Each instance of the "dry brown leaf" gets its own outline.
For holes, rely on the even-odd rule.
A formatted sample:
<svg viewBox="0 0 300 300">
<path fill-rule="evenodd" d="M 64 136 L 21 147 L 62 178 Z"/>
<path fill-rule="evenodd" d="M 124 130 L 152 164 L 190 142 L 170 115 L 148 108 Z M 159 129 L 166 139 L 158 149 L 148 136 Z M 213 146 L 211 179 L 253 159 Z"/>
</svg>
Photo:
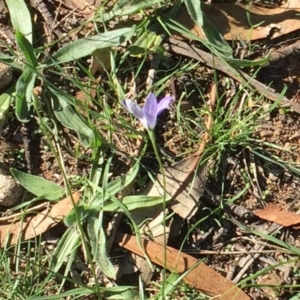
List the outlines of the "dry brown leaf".
<svg viewBox="0 0 300 300">
<path fill-rule="evenodd" d="M 279 7 L 273 9 L 256 6 L 255 5 L 249 6 L 247 11 L 246 5 L 239 4 L 221 3 L 216 4 L 202 5 L 202 9 L 209 20 L 217 30 L 219 32 L 228 40 L 255 40 L 269 37 L 274 38 L 284 35 L 299 29 L 300 27 L 300 18 L 296 15 L 300 13 L 300 5 L 298 0 L 291 0 Z M 175 20 L 189 29 L 198 36 L 202 38 L 204 37 L 203 33 L 200 27 L 194 24 L 184 6 L 182 7 L 175 18 Z M 253 28 L 249 22 L 247 12 L 250 13 L 250 19 L 253 26 L 259 24 L 261 25 Z"/>
<path fill-rule="evenodd" d="M 80 101 L 79 109 L 81 113 L 85 116 L 87 116 L 86 109 L 87 107 L 95 110 L 97 109 L 95 105 L 93 103 L 92 98 L 95 98 L 96 94 L 96 84 L 92 84 L 91 87 L 82 89 L 76 93 L 76 99 Z"/>
<path fill-rule="evenodd" d="M 196 212 L 199 206 L 199 199 L 202 195 L 204 190 L 204 184 L 206 180 L 207 172 L 207 163 L 203 164 L 199 167 L 197 167 L 201 156 L 197 155 L 195 156 L 191 156 L 173 165 L 165 170 L 166 191 L 174 200 L 170 203 L 173 210 L 184 219 L 190 219 Z M 150 196 L 161 196 L 164 194 L 163 179 L 163 174 L 158 174 L 154 183 L 150 182 L 146 189 L 141 192 Z"/>
<path fill-rule="evenodd" d="M 39 235 L 61 222 L 64 217 L 72 210 L 73 206 L 72 202 L 71 197 L 67 197 L 54 204 L 50 204 L 50 207 L 40 212 L 33 216 L 32 215 L 27 217 L 23 220 L 18 220 L 12 223 L 5 222 L 1 222 L 0 226 L 1 242 L 1 247 L 5 246 L 7 239 L 9 244 L 16 244 L 20 238 L 23 240 L 27 240 Z M 75 192 L 72 196 L 75 203 L 77 203 L 80 197 L 80 192 Z M 9 235 L 9 238 L 6 236 Z"/>
<path fill-rule="evenodd" d="M 262 210 L 258 210 L 254 211 L 254 214 L 260 218 L 268 221 L 277 223 L 278 224 L 287 227 L 300 224 L 300 215 L 295 214 L 282 209 L 282 208 L 274 204 L 270 203 L 266 208 Z"/>
<path fill-rule="evenodd" d="M 88 19 L 94 16 L 94 14 L 97 10 L 100 4 L 100 0 L 60 0 L 65 6 L 73 10 L 78 13 L 83 14 L 81 15 L 87 19 Z"/>
<path fill-rule="evenodd" d="M 104 49 L 99 49 L 93 52 L 92 57 L 92 59 L 90 69 L 91 74 L 93 74 L 93 75 L 97 72 L 102 72 L 105 70 L 110 70 L 111 68 L 111 58 L 110 60 L 111 49 L 109 48 L 102 48 Z"/>
<path fill-rule="evenodd" d="M 217 296 L 213 299 L 231 300 L 251 300 L 248 296 L 231 282 L 203 263 L 199 263 L 199 261 L 191 256 L 180 252 L 174 248 L 168 247 L 164 248 L 162 245 L 143 239 L 141 242 L 145 252 L 153 263 L 165 267 L 172 272 L 180 273 L 180 274 L 185 272 L 191 268 L 193 268 L 184 278 L 186 282 L 203 292 L 211 296 Z M 143 252 L 137 242 L 137 237 L 126 234 L 118 233 L 116 238 L 119 245 L 138 255 L 143 256 Z M 166 250 L 166 256 L 167 260 L 164 264 L 164 253 Z"/>
</svg>

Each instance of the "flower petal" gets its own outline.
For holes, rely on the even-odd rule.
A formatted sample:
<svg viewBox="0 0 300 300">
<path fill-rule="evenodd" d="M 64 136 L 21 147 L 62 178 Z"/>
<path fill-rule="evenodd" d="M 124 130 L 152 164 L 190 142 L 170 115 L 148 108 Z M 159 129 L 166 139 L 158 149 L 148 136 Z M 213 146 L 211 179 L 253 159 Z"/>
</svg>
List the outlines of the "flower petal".
<svg viewBox="0 0 300 300">
<path fill-rule="evenodd" d="M 123 106 L 129 111 L 132 115 L 141 120 L 143 119 L 143 109 L 136 103 L 128 99 L 126 99 L 122 101 Z"/>
<path fill-rule="evenodd" d="M 157 108 L 157 114 L 158 116 L 161 112 L 169 107 L 170 103 L 173 99 L 173 97 L 171 96 L 167 96 L 165 97 L 158 103 Z"/>
<path fill-rule="evenodd" d="M 157 100 L 156 96 L 152 93 L 150 92 L 147 97 L 145 103 L 145 104 L 143 108 L 144 115 L 147 115 L 156 116 L 157 112 Z"/>
<path fill-rule="evenodd" d="M 157 121 L 157 116 L 156 114 L 154 115 L 149 114 L 148 112 L 144 111 L 144 120 L 142 120 L 143 123 L 145 127 L 146 128 L 154 129 L 155 126 Z M 145 122 L 148 125 L 146 126 L 145 126 Z"/>
</svg>

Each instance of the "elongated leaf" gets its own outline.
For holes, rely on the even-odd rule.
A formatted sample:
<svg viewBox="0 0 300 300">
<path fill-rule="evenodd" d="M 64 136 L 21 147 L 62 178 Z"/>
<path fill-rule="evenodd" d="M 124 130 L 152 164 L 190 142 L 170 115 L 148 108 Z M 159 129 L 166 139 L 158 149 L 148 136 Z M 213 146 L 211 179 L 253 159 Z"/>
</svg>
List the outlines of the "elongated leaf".
<svg viewBox="0 0 300 300">
<path fill-rule="evenodd" d="M 135 31 L 135 27 L 127 28 L 129 27 L 120 29 L 103 33 L 90 37 L 80 39 L 73 42 L 63 47 L 59 50 L 46 61 L 46 64 L 50 64 L 56 62 L 60 63 L 72 61 L 92 54 L 96 50 L 105 48 L 109 47 L 113 47 L 117 46 L 131 38 Z"/>
<path fill-rule="evenodd" d="M 2 127 L 5 116 L 7 112 L 10 107 L 12 101 L 13 101 L 15 94 L 15 86 L 12 86 L 11 88 L 0 95 L 0 134 L 2 131 Z"/>
<path fill-rule="evenodd" d="M 98 18 L 94 19 L 97 21 L 107 21 L 117 16 L 120 16 L 129 15 L 139 11 L 143 9 L 150 8 L 148 7 L 153 8 L 153 6 L 160 3 L 164 3 L 166 1 L 160 0 L 120 0 L 115 2 L 115 4 L 111 11 Z"/>
<path fill-rule="evenodd" d="M 61 292 L 55 295 L 39 296 L 32 296 L 26 299 L 29 300 L 58 300 L 70 298 L 73 299 L 79 299 L 78 296 L 86 297 L 91 294 L 94 294 L 94 290 L 91 288 L 83 287 L 79 287 L 81 288 L 77 288 L 71 289 L 65 292 Z"/>
<path fill-rule="evenodd" d="M 31 16 L 27 6 L 24 0 L 5 0 L 7 6 L 9 11 L 11 22 L 15 30 L 21 32 L 32 45 L 32 27 Z"/>
<path fill-rule="evenodd" d="M 85 287 L 71 289 L 65 292 L 61 292 L 55 295 L 39 296 L 33 296 L 26 299 L 27 300 L 55 300 L 68 299 L 66 298 L 73 299 L 83 299 L 90 295 L 95 293 L 94 289 Z M 125 286 L 116 286 L 109 288 L 99 287 L 100 291 L 102 291 L 104 299 L 123 300 L 133 299 L 137 299 L 137 295 L 136 287 L 132 286 Z"/>
<path fill-rule="evenodd" d="M 13 56 L 9 56 L 1 52 L 0 53 L 0 61 L 14 68 L 21 70 L 23 70 L 23 65 L 22 65 L 19 63 L 15 61 L 14 62 L 15 58 Z"/>
<path fill-rule="evenodd" d="M 28 120 L 28 115 L 32 101 L 32 92 L 34 85 L 36 77 L 36 76 L 32 71 L 31 69 L 27 68 L 26 68 L 23 73 L 19 78 L 16 85 L 16 102 L 15 111 L 18 118 L 21 122 L 27 122 Z"/>
<path fill-rule="evenodd" d="M 98 211 L 102 210 L 103 204 L 109 199 L 115 196 L 116 194 L 124 189 L 135 179 L 139 169 L 139 160 L 137 160 L 135 164 L 128 172 L 128 173 L 119 177 L 113 181 L 107 184 L 107 186 L 105 190 L 102 188 L 97 187 L 99 191 L 95 195 L 91 201 L 88 205 L 82 205 L 78 207 L 82 220 L 84 220 L 91 212 Z M 73 210 L 65 217 L 64 222 L 68 227 L 73 225 L 77 220 L 75 211 Z M 108 204 L 112 211 L 118 209 L 123 210 L 115 203 Z"/>
<path fill-rule="evenodd" d="M 34 49 L 32 45 L 19 30 L 16 33 L 16 40 L 19 47 L 23 55 L 26 59 L 30 66 L 34 68 L 37 66 L 37 60 Z"/>
<path fill-rule="evenodd" d="M 203 25 L 203 17 L 201 7 L 201 1 L 199 0 L 184 0 L 186 7 L 191 18 L 198 26 L 202 27 Z"/>
<path fill-rule="evenodd" d="M 30 192 L 38 197 L 42 197 L 49 200 L 56 200 L 64 196 L 65 192 L 65 190 L 61 187 L 56 184 L 49 181 L 41 177 L 36 176 L 25 173 L 22 172 L 16 169 L 11 168 L 10 170 L 12 174 L 20 183 L 24 188 Z"/>
<path fill-rule="evenodd" d="M 116 300 L 116 299 L 120 300 L 137 299 L 142 299 L 140 298 L 139 298 L 139 294 L 135 287 L 125 286 L 124 287 L 123 285 L 119 287 L 117 286 L 109 288 L 103 288 L 103 295 L 106 300 Z"/>
<path fill-rule="evenodd" d="M 127 174 L 122 175 L 114 180 L 108 183 L 106 189 L 105 187 L 105 191 L 102 187 L 99 188 L 99 192 L 97 193 L 96 194 L 91 203 L 91 207 L 96 206 L 101 206 L 103 201 L 104 202 L 110 198 L 112 196 L 114 196 L 128 186 L 136 177 L 139 170 L 139 160 L 137 160 L 133 167 L 129 170 Z M 103 195 L 105 195 L 104 197 L 103 199 Z"/>
<path fill-rule="evenodd" d="M 226 57 L 227 57 L 231 58 L 233 54 L 233 50 L 224 38 L 214 27 L 205 15 L 203 15 L 203 24 L 202 29 L 207 39 L 218 53 Z"/>
<path fill-rule="evenodd" d="M 127 196 L 122 199 L 122 204 L 126 207 L 128 211 L 130 211 L 141 208 L 146 208 L 150 207 L 155 206 L 164 202 L 164 197 L 158 196 L 137 195 L 133 195 L 131 196 Z M 104 204 L 103 209 L 105 211 L 122 211 L 123 209 L 118 205 L 118 201 L 114 201 L 116 202 L 105 204 L 107 203 Z M 165 200 L 167 201 L 171 200 L 171 197 L 169 197 Z"/>
<path fill-rule="evenodd" d="M 94 258 L 98 264 L 98 266 L 104 274 L 110 278 L 115 279 L 116 277 L 116 272 L 106 253 L 106 241 L 105 234 L 103 230 L 102 225 L 99 218 L 96 217 L 96 214 L 92 214 L 94 215 L 89 216 L 88 220 L 87 229 L 89 237 L 90 244 L 92 249 L 92 253 Z"/>
<path fill-rule="evenodd" d="M 54 111 L 55 115 L 60 122 L 66 127 L 75 131 L 78 135 L 81 141 L 85 147 L 88 147 L 91 143 L 94 137 L 94 133 L 87 125 L 83 120 L 75 111 L 72 106 L 68 103 L 69 99 L 52 88 L 48 87 L 52 96 L 54 103 Z"/>
<path fill-rule="evenodd" d="M 68 228 L 67 230 L 59 240 L 54 252 L 51 257 L 52 257 L 51 263 L 49 269 L 51 271 L 56 274 L 60 269 L 63 264 L 67 261 L 72 261 L 74 258 L 74 251 L 76 254 L 77 248 L 80 244 L 80 236 L 77 230 L 74 230 L 74 228 Z"/>
</svg>

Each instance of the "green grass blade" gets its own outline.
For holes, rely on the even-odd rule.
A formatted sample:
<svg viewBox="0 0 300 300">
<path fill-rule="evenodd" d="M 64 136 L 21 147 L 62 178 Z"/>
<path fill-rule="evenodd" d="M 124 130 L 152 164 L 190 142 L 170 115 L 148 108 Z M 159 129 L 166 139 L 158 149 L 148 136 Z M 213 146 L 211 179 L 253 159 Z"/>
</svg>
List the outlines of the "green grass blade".
<svg viewBox="0 0 300 300">
<path fill-rule="evenodd" d="M 16 95 L 15 102 L 16 100 L 15 112 L 18 119 L 22 122 L 27 122 L 28 120 L 28 115 L 32 101 L 32 92 L 36 78 L 36 76 L 32 71 L 32 70 L 28 68 L 27 67 L 19 78 L 16 85 Z"/>
<path fill-rule="evenodd" d="M 130 27 L 115 30 L 103 33 L 90 37 L 83 38 L 75 41 L 63 47 L 54 54 L 44 63 L 48 64 L 48 65 L 56 62 L 60 63 L 72 61 L 92 54 L 95 50 L 117 46 L 131 38 L 135 31 L 135 26 L 128 28 Z"/>
<path fill-rule="evenodd" d="M 20 50 L 28 63 L 34 68 L 36 67 L 38 63 L 37 60 L 34 49 L 32 45 L 25 37 L 20 31 L 17 31 L 15 37 L 16 35 L 16 41 Z"/>
<path fill-rule="evenodd" d="M 25 173 L 13 168 L 10 169 L 12 175 L 17 179 L 24 188 L 30 192 L 38 197 L 44 197 L 45 199 L 52 200 L 56 200 L 64 196 L 65 194 L 65 190 L 61 187 L 56 184 L 45 179 L 41 177 L 36 176 Z"/>
<path fill-rule="evenodd" d="M 164 1 L 162 0 L 118 0 L 110 12 L 105 14 L 104 15 L 100 17 L 95 19 L 95 21 L 107 21 L 118 16 L 123 16 L 132 14 L 146 8 L 152 7 L 157 4 L 164 3 Z"/>
<path fill-rule="evenodd" d="M 32 45 L 32 27 L 31 16 L 25 1 L 21 0 L 5 0 L 7 7 L 9 11 L 11 22 L 15 30 L 21 32 Z"/>
</svg>

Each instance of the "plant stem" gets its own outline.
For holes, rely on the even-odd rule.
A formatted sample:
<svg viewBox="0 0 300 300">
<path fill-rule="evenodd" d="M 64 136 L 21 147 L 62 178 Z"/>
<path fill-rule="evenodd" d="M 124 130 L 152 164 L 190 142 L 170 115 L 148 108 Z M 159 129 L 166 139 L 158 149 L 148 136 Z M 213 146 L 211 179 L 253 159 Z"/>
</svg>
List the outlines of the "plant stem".
<svg viewBox="0 0 300 300">
<path fill-rule="evenodd" d="M 161 158 L 158 151 L 155 135 L 154 130 L 149 129 L 148 132 L 149 137 L 152 144 L 155 156 L 159 165 L 159 170 L 162 176 L 163 180 L 162 184 L 163 186 L 163 208 L 162 206 L 163 212 L 163 233 L 164 253 L 164 264 L 162 280 L 162 295 L 164 295 L 164 285 L 166 278 L 166 263 L 167 259 L 166 254 L 166 248 L 167 244 L 166 231 L 165 232 L 166 226 L 166 214 L 165 216 L 166 210 L 166 200 L 167 196 L 166 187 L 166 180 L 165 173 Z"/>
</svg>

